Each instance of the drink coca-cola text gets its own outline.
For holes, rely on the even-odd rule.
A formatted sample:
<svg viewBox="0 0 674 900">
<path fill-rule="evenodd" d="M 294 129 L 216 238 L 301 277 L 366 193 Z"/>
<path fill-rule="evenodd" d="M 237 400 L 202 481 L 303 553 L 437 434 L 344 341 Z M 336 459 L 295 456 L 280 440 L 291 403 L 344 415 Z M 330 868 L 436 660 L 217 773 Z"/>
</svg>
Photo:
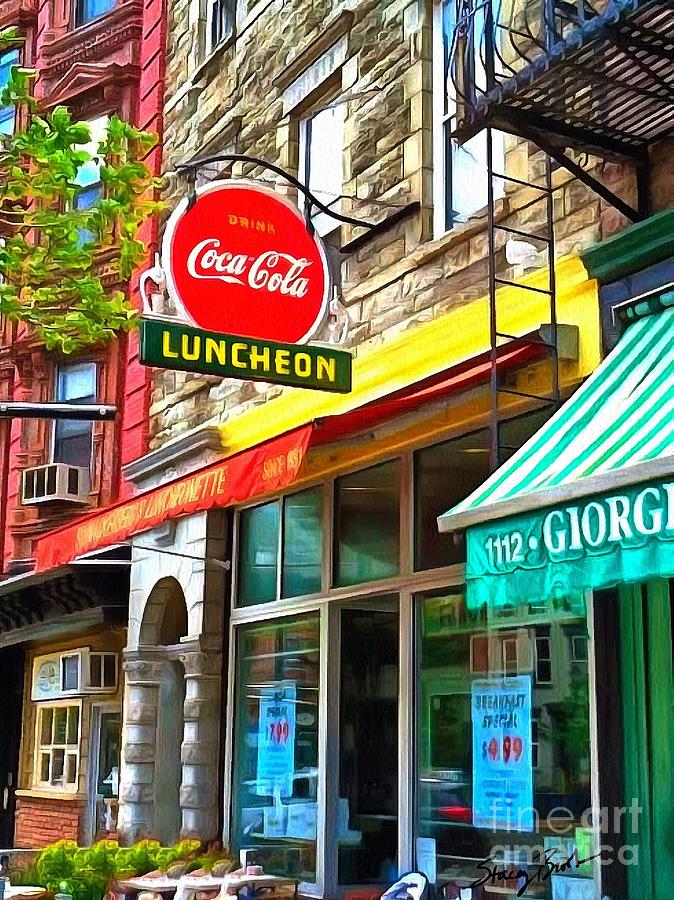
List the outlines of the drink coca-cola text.
<svg viewBox="0 0 674 900">
<path fill-rule="evenodd" d="M 270 292 L 301 298 L 306 295 L 309 287 L 309 279 L 301 275 L 312 263 L 304 257 L 297 258 L 289 254 L 273 251 L 267 251 L 254 258 L 245 254 L 234 254 L 221 250 L 221 241 L 215 238 L 208 238 L 198 243 L 189 254 L 187 261 L 187 269 L 190 275 L 196 279 L 219 280 L 229 283 L 242 285 L 246 284 L 256 290 L 265 289 Z"/>
</svg>

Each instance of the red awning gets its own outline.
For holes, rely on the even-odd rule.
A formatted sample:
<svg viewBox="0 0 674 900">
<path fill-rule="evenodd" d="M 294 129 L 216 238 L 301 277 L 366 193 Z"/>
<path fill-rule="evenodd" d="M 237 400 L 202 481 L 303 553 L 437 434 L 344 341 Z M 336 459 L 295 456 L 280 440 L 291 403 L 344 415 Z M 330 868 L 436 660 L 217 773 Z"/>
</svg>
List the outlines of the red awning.
<svg viewBox="0 0 674 900">
<path fill-rule="evenodd" d="M 439 401 L 460 392 L 489 381 L 491 368 L 490 355 L 486 353 L 457 365 L 388 396 L 364 405 L 347 413 L 322 419 L 316 423 L 316 429 L 311 439 L 312 446 L 330 443 L 379 425 L 393 418 L 415 410 L 426 404 Z M 544 343 L 525 343 L 515 346 L 511 343 L 500 348 L 497 360 L 497 370 L 504 371 L 517 367 L 544 356 L 549 351 Z"/>
<path fill-rule="evenodd" d="M 154 527 L 169 519 L 243 502 L 263 494 L 275 492 L 291 484 L 296 478 L 305 456 L 313 426 L 307 425 L 263 444 L 147 492 L 134 498 L 85 516 L 62 528 L 53 530 L 35 541 L 36 571 L 45 571 L 67 563 L 84 554 L 112 544 L 122 542 L 134 535 Z"/>
</svg>

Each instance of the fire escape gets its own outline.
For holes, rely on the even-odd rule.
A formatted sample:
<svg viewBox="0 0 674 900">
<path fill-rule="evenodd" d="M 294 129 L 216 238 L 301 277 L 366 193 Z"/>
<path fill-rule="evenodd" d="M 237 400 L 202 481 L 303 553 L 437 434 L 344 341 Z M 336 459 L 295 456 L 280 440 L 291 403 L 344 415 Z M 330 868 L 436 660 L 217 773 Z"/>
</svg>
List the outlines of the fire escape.
<svg viewBox="0 0 674 900">
<path fill-rule="evenodd" d="M 457 0 L 451 47 L 445 62 L 445 77 L 454 109 L 449 136 L 460 147 L 485 130 L 488 179 L 488 262 L 491 362 L 491 465 L 496 469 L 509 449 L 501 444 L 499 399 L 503 392 L 528 396 L 554 408 L 560 401 L 558 335 L 555 284 L 554 194 L 564 174 L 577 178 L 631 221 L 640 221 L 648 216 L 648 148 L 674 132 L 674 6 L 671 0 Z M 505 340 L 533 341 L 531 336 L 519 338 L 499 330 L 499 295 L 507 284 L 524 292 L 536 291 L 549 305 L 549 324 L 535 340 L 548 346 L 551 371 L 548 391 L 538 396 L 512 391 L 499 381 L 496 364 L 499 345 Z M 514 178 L 495 157 L 495 132 L 510 134 L 538 148 L 544 161 L 534 177 Z M 634 209 L 586 169 L 590 155 L 608 161 L 630 161 L 634 167 L 638 201 Z M 509 240 L 534 250 L 541 268 L 547 267 L 548 284 L 536 287 L 524 282 L 502 247 Z M 505 189 L 525 191 L 529 206 L 541 205 L 540 215 L 516 219 L 497 205 Z"/>
</svg>

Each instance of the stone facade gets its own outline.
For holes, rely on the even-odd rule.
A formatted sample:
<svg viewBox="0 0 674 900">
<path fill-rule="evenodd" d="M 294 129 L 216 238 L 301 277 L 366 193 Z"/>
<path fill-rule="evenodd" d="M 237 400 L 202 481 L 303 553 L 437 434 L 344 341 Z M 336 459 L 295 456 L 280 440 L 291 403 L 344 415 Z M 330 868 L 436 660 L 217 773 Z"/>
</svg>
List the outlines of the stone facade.
<svg viewBox="0 0 674 900">
<path fill-rule="evenodd" d="M 166 529 L 155 529 L 134 539 L 128 642 L 125 654 L 125 717 L 123 734 L 119 832 L 127 840 L 152 835 L 169 842 L 181 837 L 217 838 L 221 800 L 219 793 L 220 717 L 225 584 L 224 560 L 226 541 L 226 520 L 223 513 L 203 513 L 178 520 Z M 162 789 L 163 779 L 169 779 L 179 788 L 172 807 Z M 169 700 L 173 701 L 166 717 L 162 717 L 161 706 Z M 185 617 L 179 625 L 180 617 L 171 619 L 182 610 Z"/>
<path fill-rule="evenodd" d="M 434 174 L 433 95 L 433 7 L 429 0 L 370 2 L 324 0 L 286 4 L 265 0 L 237 10 L 238 21 L 233 36 L 209 56 L 206 52 L 204 11 L 198 0 L 176 0 L 169 11 L 165 126 L 165 171 L 172 172 L 178 163 L 219 152 L 247 153 L 298 173 L 299 120 L 308 109 L 334 96 L 346 105 L 343 157 L 344 210 L 357 217 L 383 223 L 372 237 L 364 237 L 364 230 L 341 226 L 329 242 L 340 250 L 341 298 L 349 314 L 351 348 L 385 342 L 393 335 L 440 316 L 487 293 L 486 211 L 478 211 L 467 223 L 439 236 L 433 229 Z M 239 412 L 272 399 L 281 391 L 277 386 L 261 394 L 250 384 L 167 371 L 155 373 L 150 416 L 152 449 L 206 422 L 230 424 Z M 564 169 L 554 170 L 554 214 L 558 256 L 573 254 L 626 226 L 625 218 Z M 532 203 L 532 190 L 510 183 L 497 207 L 499 220 L 542 233 L 545 206 Z M 521 139 L 504 136 L 505 172 L 523 180 L 541 180 L 544 154 Z M 632 166 L 579 156 L 582 165 L 629 202 L 636 202 L 636 179 Z M 661 207 L 674 201 L 666 174 L 672 147 L 654 147 L 651 174 L 654 206 Z M 211 166 L 204 175 L 246 175 L 269 180 L 274 177 L 247 164 Z M 503 233 L 497 242 L 497 262 L 505 278 L 523 274 L 505 261 Z M 169 207 L 187 188 L 179 178 L 170 177 Z"/>
</svg>

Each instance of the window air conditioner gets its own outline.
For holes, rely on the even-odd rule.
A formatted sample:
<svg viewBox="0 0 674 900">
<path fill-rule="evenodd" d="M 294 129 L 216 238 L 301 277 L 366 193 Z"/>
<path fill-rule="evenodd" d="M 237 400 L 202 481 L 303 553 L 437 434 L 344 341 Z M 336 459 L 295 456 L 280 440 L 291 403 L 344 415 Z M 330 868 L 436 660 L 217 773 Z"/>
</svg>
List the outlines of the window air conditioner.
<svg viewBox="0 0 674 900">
<path fill-rule="evenodd" d="M 36 505 L 56 501 L 80 504 L 85 504 L 89 503 L 90 479 L 88 469 L 69 465 L 65 463 L 53 463 L 47 465 L 29 468 L 25 469 L 22 474 L 22 504 L 27 505 Z"/>
</svg>

